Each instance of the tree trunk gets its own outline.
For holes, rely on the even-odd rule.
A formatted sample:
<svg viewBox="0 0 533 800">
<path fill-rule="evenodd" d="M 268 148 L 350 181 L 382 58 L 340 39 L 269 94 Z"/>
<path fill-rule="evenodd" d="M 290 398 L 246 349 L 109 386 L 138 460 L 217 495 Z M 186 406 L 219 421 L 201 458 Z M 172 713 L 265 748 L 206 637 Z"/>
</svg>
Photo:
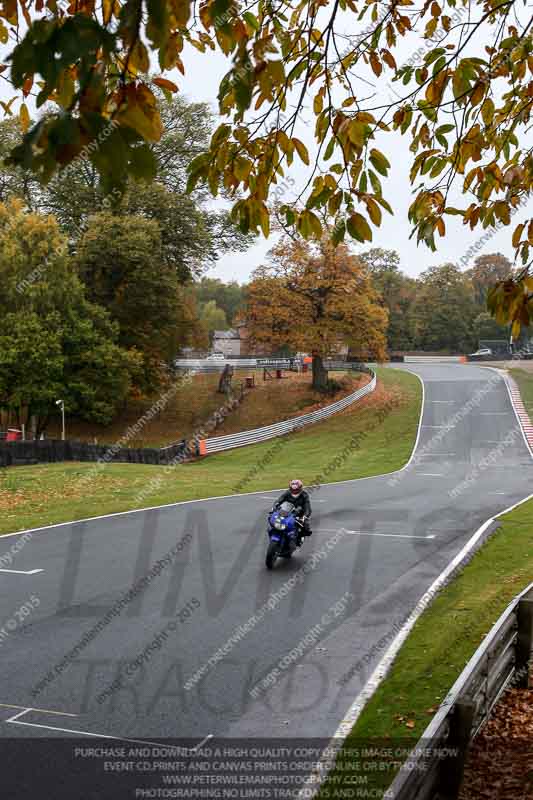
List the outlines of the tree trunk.
<svg viewBox="0 0 533 800">
<path fill-rule="evenodd" d="M 313 378 L 312 383 L 312 388 L 318 391 L 326 391 L 328 387 L 328 372 L 323 365 L 322 356 L 313 353 L 312 368 L 312 374 Z"/>
</svg>

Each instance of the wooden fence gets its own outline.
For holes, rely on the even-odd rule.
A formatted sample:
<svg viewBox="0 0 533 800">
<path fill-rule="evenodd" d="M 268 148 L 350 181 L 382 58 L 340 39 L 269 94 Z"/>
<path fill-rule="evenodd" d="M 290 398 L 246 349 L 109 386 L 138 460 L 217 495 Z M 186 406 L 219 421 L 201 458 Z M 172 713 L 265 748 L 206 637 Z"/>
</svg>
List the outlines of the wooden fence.
<svg viewBox="0 0 533 800">
<path fill-rule="evenodd" d="M 412 755 L 398 774 L 385 796 L 390 800 L 457 800 L 462 782 L 464 766 L 471 741 L 483 726 L 507 685 L 528 688 L 530 666 L 533 649 L 533 583 L 514 599 L 501 616 L 468 663 L 422 736 Z M 447 753 L 443 758 L 438 751 Z"/>
</svg>

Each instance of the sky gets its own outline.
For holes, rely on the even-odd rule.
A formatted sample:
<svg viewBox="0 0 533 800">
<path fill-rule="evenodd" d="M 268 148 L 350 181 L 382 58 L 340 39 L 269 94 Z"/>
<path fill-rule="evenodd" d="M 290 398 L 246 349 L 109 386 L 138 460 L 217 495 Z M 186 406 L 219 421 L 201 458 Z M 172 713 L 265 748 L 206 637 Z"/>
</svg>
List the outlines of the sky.
<svg viewBox="0 0 533 800">
<path fill-rule="evenodd" d="M 408 208 L 413 198 L 408 174 L 413 157 L 408 148 L 408 135 L 402 137 L 399 132 L 383 135 L 376 143 L 392 163 L 389 178 L 381 178 L 385 196 L 394 210 L 393 217 L 384 211 L 381 228 L 372 227 L 373 241 L 363 246 L 350 239 L 354 253 L 362 252 L 373 246 L 396 250 L 399 254 L 401 269 L 414 278 L 430 266 L 450 262 L 457 263 L 461 269 L 469 268 L 476 256 L 493 252 L 501 252 L 512 260 L 511 233 L 517 223 L 532 215 L 533 201 L 521 209 L 512 220 L 511 226 L 497 231 L 484 230 L 479 227 L 471 231 L 458 216 L 446 216 L 447 231 L 445 237 L 436 236 L 437 251 L 433 253 L 423 243 L 417 246 L 415 237 L 410 239 L 411 227 L 407 216 Z M 217 96 L 219 82 L 230 66 L 230 61 L 218 52 L 201 54 L 189 45 L 182 54 L 186 73 L 184 77 L 176 71 L 166 74 L 179 85 L 180 93 L 192 101 L 207 102 L 216 116 Z M 255 268 L 266 261 L 268 252 L 275 243 L 276 237 L 272 235 L 269 239 L 259 236 L 247 251 L 224 254 L 206 274 L 227 281 L 246 282 Z M 379 103 L 397 97 L 398 83 L 391 84 L 388 77 L 392 73 L 386 69 L 377 80 L 369 70 L 359 74 L 356 90 L 365 96 L 372 95 Z M 398 66 L 403 65 L 416 50 L 421 53 L 435 45 L 425 41 L 416 34 L 411 34 L 409 39 L 401 40 L 399 47 L 393 50 Z M 313 141 L 314 119 L 310 109 L 314 97 L 310 96 L 305 99 L 305 108 L 295 132 L 306 144 L 313 161 Z M 309 174 L 297 157 L 287 175 L 295 179 L 294 190 L 305 185 Z M 368 21 L 356 22 L 351 14 L 346 20 L 345 34 L 353 36 L 361 33 L 370 25 Z M 468 19 L 468 9 L 479 12 L 480 5 L 472 0 L 463 10 L 458 2 L 461 23 Z M 471 54 L 479 55 L 484 41 L 473 39 Z M 0 88 L 0 96 L 4 101 L 12 94 L 4 82 Z M 533 4 L 531 0 L 521 10 L 521 16 L 529 17 Z M 449 205 L 463 205 L 458 194 L 449 198 Z M 296 197 L 293 192 L 279 198 L 288 203 Z"/>
<path fill-rule="evenodd" d="M 382 148 L 391 163 L 389 179 L 382 179 L 384 195 L 394 210 L 394 217 L 384 212 L 381 228 L 372 227 L 373 241 L 363 246 L 352 240 L 354 253 L 362 252 L 373 246 L 396 250 L 400 255 L 401 269 L 414 278 L 430 266 L 450 262 L 457 263 L 461 269 L 467 269 L 478 255 L 499 252 L 505 255 L 512 261 L 514 253 L 511 243 L 511 233 L 517 223 L 531 215 L 532 202 L 517 213 L 509 227 L 493 232 L 477 227 L 472 232 L 459 216 L 446 216 L 446 237 L 436 236 L 437 252 L 432 252 L 423 244 L 417 245 L 415 236 L 410 240 L 411 228 L 407 214 L 413 198 L 409 177 L 409 171 L 413 157 L 408 148 L 408 137 L 395 133 L 386 135 Z M 189 48 L 184 59 L 186 76 L 177 75 L 180 91 L 191 100 L 208 102 L 215 114 L 217 110 L 216 97 L 220 80 L 229 68 L 229 62 L 220 53 L 210 53 L 207 57 Z M 246 281 L 255 267 L 265 262 L 267 254 L 275 242 L 275 238 L 264 239 L 261 235 L 250 250 L 243 253 L 230 253 L 222 256 L 208 274 L 226 281 L 234 279 L 240 282 Z M 367 77 L 374 82 L 378 97 L 391 98 L 398 84 L 387 83 L 384 71 L 378 80 L 370 72 Z M 407 41 L 394 53 L 398 65 L 403 64 L 416 49 L 427 44 L 421 39 Z M 305 141 L 312 156 L 313 147 L 312 132 L 315 126 L 307 124 L 296 134 Z M 297 186 L 304 184 L 306 172 L 297 164 L 293 174 Z M 449 205 L 457 205 L 461 202 L 457 193 L 455 200 L 451 196 Z M 354 31 L 359 32 L 366 25 L 357 22 Z M 473 40 L 473 48 L 480 50 L 480 42 Z M 305 100 L 308 107 L 313 103 L 311 96 Z M 529 6 L 522 10 L 527 16 L 531 12 Z M 474 254 L 468 255 L 471 247 L 478 247 Z M 291 197 L 286 197 L 283 202 L 290 202 Z"/>
</svg>

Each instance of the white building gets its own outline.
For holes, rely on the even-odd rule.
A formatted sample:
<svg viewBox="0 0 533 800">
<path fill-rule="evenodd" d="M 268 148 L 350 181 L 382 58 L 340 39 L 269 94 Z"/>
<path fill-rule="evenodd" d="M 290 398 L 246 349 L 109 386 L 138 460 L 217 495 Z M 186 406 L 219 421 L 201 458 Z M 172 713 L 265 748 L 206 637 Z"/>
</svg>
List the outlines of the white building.
<svg viewBox="0 0 533 800">
<path fill-rule="evenodd" d="M 241 355 L 241 338 L 238 330 L 232 328 L 227 330 L 214 330 L 212 350 L 213 348 L 213 352 L 219 352 L 228 357 Z"/>
</svg>

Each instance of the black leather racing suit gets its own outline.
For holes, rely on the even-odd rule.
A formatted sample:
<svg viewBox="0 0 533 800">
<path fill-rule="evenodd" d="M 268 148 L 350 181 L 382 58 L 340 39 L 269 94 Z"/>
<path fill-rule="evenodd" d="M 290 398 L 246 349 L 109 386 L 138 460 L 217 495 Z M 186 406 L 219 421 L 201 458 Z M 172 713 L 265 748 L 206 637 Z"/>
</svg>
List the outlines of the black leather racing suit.
<svg viewBox="0 0 533 800">
<path fill-rule="evenodd" d="M 312 532 L 309 526 L 308 520 L 312 512 L 309 495 L 304 489 L 296 496 L 292 495 L 290 490 L 286 490 L 278 499 L 273 506 L 273 510 L 279 508 L 283 502 L 287 502 L 292 503 L 295 507 L 297 517 L 303 517 L 307 518 L 303 522 L 304 527 L 303 531 L 303 535 L 310 536 Z"/>
</svg>

